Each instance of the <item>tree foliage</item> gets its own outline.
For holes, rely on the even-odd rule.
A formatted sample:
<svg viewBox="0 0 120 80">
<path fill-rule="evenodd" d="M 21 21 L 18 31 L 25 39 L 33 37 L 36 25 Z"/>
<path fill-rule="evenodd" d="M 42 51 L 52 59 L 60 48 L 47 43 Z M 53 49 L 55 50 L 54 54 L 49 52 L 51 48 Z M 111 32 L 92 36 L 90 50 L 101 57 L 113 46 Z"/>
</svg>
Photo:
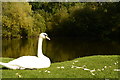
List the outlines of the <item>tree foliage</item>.
<svg viewBox="0 0 120 80">
<path fill-rule="evenodd" d="M 3 36 L 7 37 L 20 36 L 35 36 L 42 32 L 47 32 L 52 36 L 74 36 L 85 37 L 104 38 L 108 38 L 118 37 L 120 33 L 120 7 L 119 2 L 115 3 L 116 2 L 88 2 L 90 3 L 82 2 L 71 2 L 67 3 L 63 2 L 34 2 L 26 3 L 28 2 L 22 3 L 15 3 L 5 2 L 7 3 L 3 3 L 3 17 L 2 15 L 3 21 Z"/>
<path fill-rule="evenodd" d="M 6 2 L 8 3 L 3 3 L 3 7 L 2 8 L 3 12 L 2 16 L 3 24 L 2 23 L 3 27 L 3 36 L 10 37 L 17 37 L 21 35 L 22 37 L 23 35 L 26 36 L 29 34 L 27 33 L 32 33 L 33 22 L 32 13 L 31 6 L 27 3 L 20 3 L 22 2 L 18 3 L 12 3 Z"/>
</svg>

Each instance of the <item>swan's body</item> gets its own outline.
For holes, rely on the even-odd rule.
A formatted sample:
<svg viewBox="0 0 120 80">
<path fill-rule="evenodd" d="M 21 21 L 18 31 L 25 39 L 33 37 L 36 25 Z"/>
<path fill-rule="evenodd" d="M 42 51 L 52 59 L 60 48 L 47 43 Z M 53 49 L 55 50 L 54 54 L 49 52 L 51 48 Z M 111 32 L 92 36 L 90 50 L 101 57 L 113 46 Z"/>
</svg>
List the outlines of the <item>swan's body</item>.
<svg viewBox="0 0 120 80">
<path fill-rule="evenodd" d="M 7 63 L 4 63 L 0 62 L 0 65 L 2 65 L 8 68 L 13 69 L 27 69 L 25 68 L 30 69 L 34 69 L 45 68 L 50 67 L 50 65 L 51 63 L 49 58 L 43 55 L 42 50 L 42 42 L 44 38 L 51 40 L 49 39 L 51 38 L 48 38 L 47 34 L 45 33 L 41 33 L 39 38 L 38 47 L 38 55 L 36 56 L 23 56 L 16 59 Z"/>
</svg>

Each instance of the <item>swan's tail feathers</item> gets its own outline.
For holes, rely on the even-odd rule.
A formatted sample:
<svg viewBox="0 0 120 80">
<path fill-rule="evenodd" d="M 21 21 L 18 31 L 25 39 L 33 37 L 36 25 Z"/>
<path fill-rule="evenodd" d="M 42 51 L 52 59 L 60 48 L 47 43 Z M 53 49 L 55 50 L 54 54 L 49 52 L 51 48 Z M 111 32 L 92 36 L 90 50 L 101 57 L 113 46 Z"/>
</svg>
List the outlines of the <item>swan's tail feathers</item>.
<svg viewBox="0 0 120 80">
<path fill-rule="evenodd" d="M 5 63 L 1 62 L 0 61 L 0 65 L 4 66 Z"/>
<path fill-rule="evenodd" d="M 14 65 L 7 63 L 0 62 L 0 65 L 7 67 L 5 68 L 14 69 L 19 69 L 20 67 L 16 65 Z"/>
</svg>

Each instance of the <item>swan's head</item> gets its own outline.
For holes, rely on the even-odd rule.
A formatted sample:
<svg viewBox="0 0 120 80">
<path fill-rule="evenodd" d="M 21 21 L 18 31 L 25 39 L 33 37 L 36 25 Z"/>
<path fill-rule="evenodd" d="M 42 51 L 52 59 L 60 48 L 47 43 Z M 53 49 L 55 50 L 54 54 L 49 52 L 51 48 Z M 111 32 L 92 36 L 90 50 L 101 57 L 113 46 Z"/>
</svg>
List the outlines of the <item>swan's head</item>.
<svg viewBox="0 0 120 80">
<path fill-rule="evenodd" d="M 46 39 L 50 40 L 50 39 L 46 33 L 41 33 L 40 36 L 40 38 Z"/>
</svg>

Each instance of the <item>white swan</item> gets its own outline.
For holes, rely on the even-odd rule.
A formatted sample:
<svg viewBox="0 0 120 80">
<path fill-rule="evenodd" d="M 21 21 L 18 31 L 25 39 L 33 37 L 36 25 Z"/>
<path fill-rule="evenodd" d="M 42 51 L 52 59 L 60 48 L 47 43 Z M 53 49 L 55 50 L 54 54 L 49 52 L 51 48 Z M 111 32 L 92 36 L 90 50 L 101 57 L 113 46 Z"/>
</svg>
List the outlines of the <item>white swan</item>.
<svg viewBox="0 0 120 80">
<path fill-rule="evenodd" d="M 7 63 L 0 62 L 0 65 L 2 65 L 10 69 L 27 69 L 25 68 L 30 69 L 35 69 L 46 68 L 50 67 L 50 65 L 51 63 L 49 58 L 43 55 L 42 50 L 42 43 L 43 39 L 47 39 L 50 40 L 50 39 L 46 33 L 41 33 L 39 37 L 38 48 L 38 52 L 37 56 L 23 56 L 16 59 Z"/>
</svg>

